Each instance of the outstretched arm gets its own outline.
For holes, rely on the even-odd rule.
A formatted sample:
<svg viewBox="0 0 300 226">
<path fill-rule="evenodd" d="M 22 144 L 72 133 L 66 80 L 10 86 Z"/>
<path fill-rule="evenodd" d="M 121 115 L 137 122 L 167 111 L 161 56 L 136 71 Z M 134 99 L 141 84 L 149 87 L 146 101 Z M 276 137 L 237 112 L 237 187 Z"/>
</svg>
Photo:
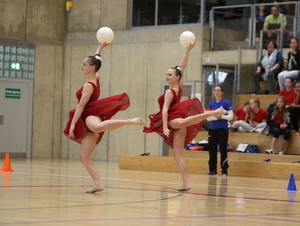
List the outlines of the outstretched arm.
<svg viewBox="0 0 300 226">
<path fill-rule="evenodd" d="M 179 80 L 179 84 L 182 88 L 183 85 L 184 79 L 184 72 L 187 65 L 188 60 L 190 51 L 192 50 L 190 49 L 193 49 L 196 43 L 196 40 L 195 43 L 193 45 L 189 45 L 187 48 L 187 49 L 180 62 L 179 65 L 180 66 L 182 75 L 180 81 Z"/>
<path fill-rule="evenodd" d="M 108 46 L 109 45 L 111 45 L 106 43 L 106 42 L 104 43 L 99 45 L 95 53 L 95 57 L 97 55 L 101 55 L 102 49 Z M 99 71 L 97 71 L 96 74 L 97 79 L 100 80 Z"/>
<path fill-rule="evenodd" d="M 104 43 L 99 45 L 95 53 L 96 56 L 96 54 L 101 55 L 102 49 L 108 46 L 109 45 L 111 45 L 106 43 L 106 42 Z"/>
</svg>

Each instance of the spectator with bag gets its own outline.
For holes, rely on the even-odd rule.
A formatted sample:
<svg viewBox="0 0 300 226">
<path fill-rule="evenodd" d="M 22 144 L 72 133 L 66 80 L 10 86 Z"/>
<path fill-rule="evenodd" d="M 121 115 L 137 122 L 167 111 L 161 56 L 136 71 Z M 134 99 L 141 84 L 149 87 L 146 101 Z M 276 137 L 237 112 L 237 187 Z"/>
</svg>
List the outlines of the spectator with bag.
<svg viewBox="0 0 300 226">
<path fill-rule="evenodd" d="M 245 119 L 246 120 L 241 120 L 237 123 L 239 123 L 239 131 L 242 132 L 257 132 L 262 133 L 265 128 L 266 128 L 267 124 L 266 122 L 267 118 L 267 114 L 266 110 L 260 108 L 260 102 L 258 98 L 255 97 L 250 99 L 250 109 L 247 113 Z"/>
<path fill-rule="evenodd" d="M 283 71 L 278 74 L 278 81 L 280 90 L 282 90 L 285 88 L 284 81 L 285 83 L 285 78 L 289 77 L 295 79 L 297 79 L 300 68 L 300 57 L 299 42 L 297 38 L 295 37 L 293 37 L 290 42 L 290 45 L 291 49 L 288 53 L 288 66 Z"/>
<path fill-rule="evenodd" d="M 269 82 L 269 94 L 274 94 L 275 88 L 275 80 L 276 76 L 280 73 L 282 68 L 283 68 L 283 64 L 284 60 L 282 54 L 277 49 L 277 45 L 275 41 L 271 40 L 269 41 L 268 41 L 265 47 L 267 51 L 262 57 L 258 63 L 257 66 L 256 71 L 253 76 L 255 91 L 256 94 L 260 94 L 264 93 L 264 92 L 260 90 L 260 81 L 264 80 Z"/>
<path fill-rule="evenodd" d="M 278 140 L 280 134 L 283 134 L 284 136 L 281 147 L 279 148 L 278 153 L 279 155 L 283 155 L 283 151 L 290 138 L 290 114 L 286 108 L 286 101 L 284 97 L 280 96 L 276 99 L 273 111 L 269 112 L 268 114 L 268 118 L 267 123 L 269 127 L 270 134 L 274 134 L 271 143 L 271 148 L 266 150 L 266 153 L 273 154 L 274 154 L 275 147 Z"/>
</svg>

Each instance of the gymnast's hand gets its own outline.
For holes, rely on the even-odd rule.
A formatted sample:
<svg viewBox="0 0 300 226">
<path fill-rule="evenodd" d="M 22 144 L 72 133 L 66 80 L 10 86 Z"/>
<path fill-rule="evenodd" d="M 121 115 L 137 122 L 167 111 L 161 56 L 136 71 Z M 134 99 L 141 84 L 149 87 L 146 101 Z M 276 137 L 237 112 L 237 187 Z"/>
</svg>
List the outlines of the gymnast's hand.
<svg viewBox="0 0 300 226">
<path fill-rule="evenodd" d="M 69 138 L 74 138 L 74 134 L 75 124 L 71 124 L 70 126 L 69 133 Z"/>
<path fill-rule="evenodd" d="M 168 137 L 169 137 L 170 130 L 168 128 L 164 128 L 163 131 L 164 135 Z"/>
</svg>

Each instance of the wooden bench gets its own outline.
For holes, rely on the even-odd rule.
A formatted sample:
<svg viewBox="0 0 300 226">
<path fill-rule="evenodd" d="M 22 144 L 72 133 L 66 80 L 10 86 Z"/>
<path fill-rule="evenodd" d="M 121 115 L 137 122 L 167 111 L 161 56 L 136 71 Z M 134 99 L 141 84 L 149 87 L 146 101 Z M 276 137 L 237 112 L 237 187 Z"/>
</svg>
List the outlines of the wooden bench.
<svg viewBox="0 0 300 226">
<path fill-rule="evenodd" d="M 229 135 L 228 143 L 232 146 L 234 152 L 235 151 L 236 151 L 237 146 L 241 143 L 251 144 L 254 145 L 258 145 L 260 152 L 261 153 L 265 153 L 265 149 L 270 149 L 272 137 L 272 135 L 266 136 L 260 133 L 252 132 L 230 132 Z M 290 140 L 289 141 L 284 151 L 285 154 L 300 154 L 300 134 L 291 134 Z M 208 140 L 208 131 L 200 131 L 197 135 L 195 139 L 196 143 L 197 142 L 204 140 Z M 283 139 L 283 138 L 282 134 L 280 136 L 277 143 L 275 151 L 277 150 Z"/>
<path fill-rule="evenodd" d="M 300 164 L 296 163 L 285 163 L 272 161 L 268 162 L 263 162 L 261 160 L 271 156 L 264 154 L 251 154 L 254 156 L 258 157 L 258 159 L 254 161 L 244 160 L 234 160 L 229 156 L 230 160 L 229 161 L 229 175 L 232 176 L 260 177 L 282 179 L 288 179 L 293 172 L 296 179 L 300 179 L 300 174 L 298 173 L 300 169 Z M 153 171 L 162 172 L 179 172 L 179 169 L 174 157 L 158 156 L 129 156 L 119 155 L 119 168 L 125 170 Z M 203 158 L 184 158 L 188 168 L 188 172 L 198 174 L 204 174 L 208 173 L 208 157 Z M 245 156 L 248 154 L 241 153 L 237 153 L 241 156 Z"/>
</svg>

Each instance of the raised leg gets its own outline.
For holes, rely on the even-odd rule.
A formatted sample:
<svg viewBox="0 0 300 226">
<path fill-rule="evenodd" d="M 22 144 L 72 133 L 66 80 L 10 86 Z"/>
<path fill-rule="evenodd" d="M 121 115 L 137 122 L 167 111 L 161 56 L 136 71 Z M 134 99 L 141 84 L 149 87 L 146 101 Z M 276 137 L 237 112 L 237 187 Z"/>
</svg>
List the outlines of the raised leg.
<svg viewBox="0 0 300 226">
<path fill-rule="evenodd" d="M 145 123 L 144 119 L 140 118 L 136 118 L 123 120 L 113 119 L 102 121 L 99 117 L 95 116 L 88 116 L 86 120 L 86 124 L 88 128 L 92 131 L 96 133 L 102 133 L 100 132 L 115 130 L 121 127 L 128 125 L 144 125 Z"/>
<path fill-rule="evenodd" d="M 206 112 L 199 114 L 191 116 L 184 118 L 179 118 L 169 121 L 169 125 L 173 128 L 176 129 L 185 128 L 191 125 L 194 125 L 199 123 L 207 118 L 211 116 L 220 116 L 227 113 L 227 111 L 220 109 L 216 109 L 218 110 Z"/>
</svg>

